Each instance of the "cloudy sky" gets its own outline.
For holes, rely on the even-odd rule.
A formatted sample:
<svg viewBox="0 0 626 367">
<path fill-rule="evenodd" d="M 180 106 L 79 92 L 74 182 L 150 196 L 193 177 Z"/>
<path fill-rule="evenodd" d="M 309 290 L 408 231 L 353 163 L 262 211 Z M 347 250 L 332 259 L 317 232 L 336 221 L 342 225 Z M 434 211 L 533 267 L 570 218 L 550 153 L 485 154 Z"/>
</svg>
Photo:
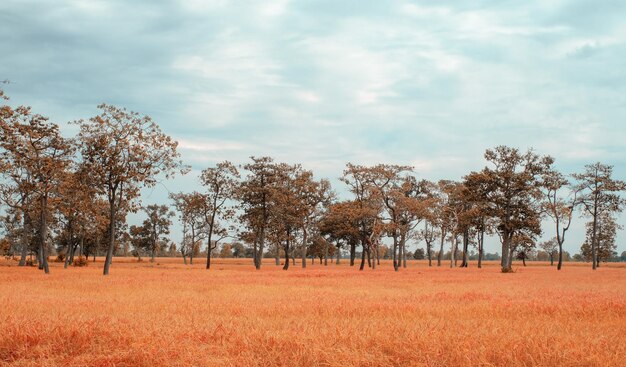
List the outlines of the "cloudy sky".
<svg viewBox="0 0 626 367">
<path fill-rule="evenodd" d="M 614 165 L 616 178 L 626 178 L 626 1 L 448 1 L 426 2 L 396 1 L 301 1 L 275 0 L 230 2 L 225 0 L 161 1 L 53 1 L 6 0 L 0 1 L 0 80 L 11 80 L 4 88 L 14 104 L 27 104 L 58 123 L 93 116 L 102 101 L 153 116 L 165 132 L 178 139 L 183 157 L 196 171 L 164 186 L 173 191 L 194 189 L 198 170 L 226 158 L 240 164 L 251 155 L 270 155 L 283 162 L 298 163 L 335 182 L 346 162 L 373 164 L 380 162 L 414 165 L 420 177 L 457 179 L 484 166 L 484 149 L 503 144 L 554 156 L 562 172 L 580 171 L 586 163 L 598 161 Z M 576 252 L 582 239 L 582 219 L 578 219 L 566 249 Z M 167 192 L 162 186 L 145 194 L 144 201 L 162 201 Z M 619 252 L 626 250 L 626 235 L 619 235 Z"/>
</svg>

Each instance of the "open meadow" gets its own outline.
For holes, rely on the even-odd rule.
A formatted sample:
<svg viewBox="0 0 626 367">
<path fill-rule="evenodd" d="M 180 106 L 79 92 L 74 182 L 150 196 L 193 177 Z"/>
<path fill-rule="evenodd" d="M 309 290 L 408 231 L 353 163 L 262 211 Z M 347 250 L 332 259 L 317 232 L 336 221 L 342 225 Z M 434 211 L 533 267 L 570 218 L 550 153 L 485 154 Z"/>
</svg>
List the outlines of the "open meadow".
<svg viewBox="0 0 626 367">
<path fill-rule="evenodd" d="M 409 261 L 409 268 L 396 273 L 386 261 L 376 270 L 359 271 L 345 264 L 324 266 L 316 264 L 303 270 L 298 263 L 286 272 L 269 262 L 256 272 L 249 259 L 217 259 L 209 272 L 200 261 L 194 267 L 181 265 L 181 259 L 158 258 L 156 263 L 136 262 L 129 258 L 115 258 L 109 277 L 102 276 L 102 258 L 86 267 L 63 269 L 60 263 L 54 263 L 48 276 L 34 268 L 18 267 L 12 261 L 0 261 L 0 365 L 19 366 L 452 366 L 623 366 L 626 355 L 626 269 L 623 264 L 606 265 L 593 272 L 588 264 L 567 263 L 560 273 L 545 264 L 515 265 L 516 273 L 502 274 L 498 264 L 490 263 L 484 268 L 451 269 L 447 266 L 428 268 L 424 262 Z"/>
</svg>

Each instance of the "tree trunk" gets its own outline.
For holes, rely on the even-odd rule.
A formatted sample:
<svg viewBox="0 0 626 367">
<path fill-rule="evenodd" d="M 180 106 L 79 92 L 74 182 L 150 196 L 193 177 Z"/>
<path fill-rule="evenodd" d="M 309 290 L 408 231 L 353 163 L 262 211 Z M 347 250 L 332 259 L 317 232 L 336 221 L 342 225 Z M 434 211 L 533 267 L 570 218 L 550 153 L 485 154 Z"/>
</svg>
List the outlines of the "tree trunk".
<svg viewBox="0 0 626 367">
<path fill-rule="evenodd" d="M 303 240 L 301 253 L 302 263 L 302 268 L 306 268 L 307 258 L 306 259 L 307 242 L 308 232 L 307 234 L 306 224 L 303 229 Z"/>
<path fill-rule="evenodd" d="M 212 256 L 211 257 L 212 249 L 210 245 L 209 246 L 207 250 L 207 261 L 206 268 L 207 270 L 210 269 L 211 264 L 211 260 Z"/>
<path fill-rule="evenodd" d="M 438 254 L 437 261 L 437 266 L 441 266 L 442 261 L 443 251 L 445 239 L 445 233 L 442 229 L 441 235 L 440 250 Z"/>
<path fill-rule="evenodd" d="M 393 237 L 393 241 L 392 256 L 394 272 L 399 270 L 398 247 L 398 242 L 397 235 L 394 230 Z"/>
<path fill-rule="evenodd" d="M 71 255 L 72 250 L 73 252 L 73 247 L 71 243 L 68 243 L 68 248 L 65 257 L 64 265 L 64 269 L 66 269 L 68 267 Z"/>
<path fill-rule="evenodd" d="M 328 260 L 329 246 L 328 241 L 325 241 L 325 247 L 324 262 L 324 266 L 327 266 L 328 264 Z"/>
<path fill-rule="evenodd" d="M 336 264 L 337 265 L 341 264 L 340 263 L 340 246 L 337 246 Z"/>
<path fill-rule="evenodd" d="M 206 269 L 209 270 L 210 268 L 211 263 L 211 259 L 212 235 L 214 222 L 212 220 L 209 224 L 209 228 L 207 240 L 207 256 Z"/>
<path fill-rule="evenodd" d="M 258 252 L 257 239 L 256 237 L 253 243 L 253 263 L 256 269 L 258 270 Z"/>
<path fill-rule="evenodd" d="M 457 246 L 457 240 L 456 236 L 454 236 L 451 243 L 451 247 L 450 264 L 450 268 L 452 268 L 456 266 L 456 260 L 455 258 Z"/>
<path fill-rule="evenodd" d="M 510 239 L 509 235 L 505 233 L 503 237 L 502 252 L 501 267 L 501 271 L 505 273 L 511 271 L 512 269 L 510 249 Z"/>
<path fill-rule="evenodd" d="M 379 262 L 379 254 L 378 247 L 371 246 L 369 247 L 374 249 L 376 258 L 373 259 L 371 267 L 372 269 L 376 269 L 377 262 L 378 260 Z M 369 251 L 368 253 L 368 259 L 369 257 Z M 378 262 L 378 266 L 380 263 Z"/>
<path fill-rule="evenodd" d="M 278 243 L 276 244 L 275 261 L 275 265 L 278 266 L 280 265 L 280 247 L 281 249 L 280 243 Z"/>
<path fill-rule="evenodd" d="M 20 238 L 21 246 L 21 256 L 19 261 L 18 266 L 26 266 L 26 259 L 28 252 L 29 246 L 29 242 L 28 233 L 30 229 L 28 214 L 24 212 L 23 223 L 23 230 Z"/>
<path fill-rule="evenodd" d="M 351 241 L 350 246 L 350 266 L 354 266 L 356 253 L 356 243 L 355 241 Z"/>
<path fill-rule="evenodd" d="M 116 213 L 114 200 L 109 200 L 110 207 L 109 216 L 110 214 L 109 220 L 109 243 L 105 261 L 103 274 L 108 276 L 109 272 L 113 254 L 115 238 L 115 217 Z M 95 260 L 95 253 L 94 255 L 94 262 Z"/>
<path fill-rule="evenodd" d="M 592 247 L 592 269 L 595 270 L 597 266 L 596 240 L 597 236 L 597 195 L 596 193 L 596 198 L 594 201 L 594 211 L 593 215 L 592 234 L 591 249 Z"/>
<path fill-rule="evenodd" d="M 362 271 L 364 269 L 366 253 L 366 243 L 364 239 L 361 240 L 362 244 L 362 249 L 361 262 L 359 270 L 361 270 Z"/>
<path fill-rule="evenodd" d="M 480 231 L 479 233 L 478 244 L 478 268 L 482 268 L 483 249 L 484 239 L 484 231 Z"/>
<path fill-rule="evenodd" d="M 40 223 L 40 247 L 41 261 L 41 265 L 45 273 L 49 275 L 49 268 L 47 256 L 47 236 L 48 232 L 47 221 L 47 196 L 43 194 L 40 200 L 41 204 Z"/>
<path fill-rule="evenodd" d="M 84 232 L 84 228 L 81 232 L 81 238 L 79 246 L 79 257 L 81 257 L 83 256 L 84 248 L 84 239 L 85 237 Z"/>
<path fill-rule="evenodd" d="M 403 233 L 401 237 L 401 242 L 402 260 L 402 264 L 403 268 L 407 268 L 406 249 L 406 233 Z"/>
<path fill-rule="evenodd" d="M 468 267 L 468 254 L 469 240 L 469 236 L 467 231 L 466 230 L 463 234 L 463 248 L 462 259 L 462 263 L 461 267 Z"/>
<path fill-rule="evenodd" d="M 290 234 L 288 230 L 287 233 L 287 238 L 285 242 L 285 249 L 284 247 L 285 253 L 285 263 L 283 267 L 283 270 L 288 270 L 290 261 L 289 260 L 289 250 L 290 243 L 289 238 Z"/>
</svg>

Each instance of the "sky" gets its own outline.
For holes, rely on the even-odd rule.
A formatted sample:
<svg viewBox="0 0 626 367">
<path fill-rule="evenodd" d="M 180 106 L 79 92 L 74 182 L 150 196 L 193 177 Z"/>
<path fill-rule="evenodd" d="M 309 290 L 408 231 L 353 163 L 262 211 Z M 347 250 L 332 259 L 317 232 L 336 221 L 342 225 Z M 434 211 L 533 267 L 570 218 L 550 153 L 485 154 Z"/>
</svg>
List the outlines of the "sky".
<svg viewBox="0 0 626 367">
<path fill-rule="evenodd" d="M 26 104 L 60 124 L 67 135 L 75 133 L 65 122 L 93 117 L 102 101 L 149 115 L 177 141 L 184 161 L 193 167 L 192 173 L 144 191 L 143 203 L 166 202 L 167 192 L 197 190 L 199 171 L 225 159 L 242 164 L 251 156 L 271 156 L 286 163 L 301 163 L 320 177 L 330 178 L 341 197 L 347 194 L 337 179 L 347 162 L 362 164 L 391 163 L 412 165 L 420 179 L 460 179 L 470 171 L 484 168 L 484 150 L 502 144 L 555 157 L 555 166 L 565 173 L 581 171 L 586 164 L 598 161 L 615 166 L 615 178 L 626 178 L 626 1 L 365 1 L 299 1 L 277 0 L 231 2 L 226 0 L 154 1 L 67 1 L 2 0 L 0 6 L 0 79 L 11 81 L 3 87 L 14 104 Z M 577 253 L 584 236 L 584 218 L 576 217 L 564 248 Z M 626 251 L 626 234 L 618 235 L 618 252 Z M 553 237 L 553 229 L 546 222 L 544 238 Z M 487 249 L 497 251 L 496 239 L 492 239 Z M 626 215 L 618 220 L 626 226 Z"/>
</svg>

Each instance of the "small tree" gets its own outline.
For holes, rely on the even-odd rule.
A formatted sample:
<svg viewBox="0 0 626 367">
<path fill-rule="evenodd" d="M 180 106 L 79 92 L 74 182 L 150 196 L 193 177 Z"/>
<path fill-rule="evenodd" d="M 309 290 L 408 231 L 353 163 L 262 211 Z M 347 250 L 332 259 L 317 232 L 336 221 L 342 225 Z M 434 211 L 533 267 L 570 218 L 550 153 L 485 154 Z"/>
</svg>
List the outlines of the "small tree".
<svg viewBox="0 0 626 367">
<path fill-rule="evenodd" d="M 548 255 L 550 260 L 550 265 L 552 266 L 554 262 L 554 256 L 558 253 L 561 260 L 562 262 L 562 254 L 560 249 L 559 248 L 558 241 L 555 237 L 551 239 L 543 242 L 539 244 L 539 247 L 543 249 Z"/>
<path fill-rule="evenodd" d="M 169 228 L 172 223 L 170 218 L 174 216 L 173 212 L 169 210 L 167 205 L 160 205 L 153 204 L 143 208 L 148 217 L 143 223 L 141 227 L 131 226 L 130 233 L 135 240 L 133 244 L 136 249 L 142 249 L 148 251 L 151 257 L 151 262 L 154 262 L 155 258 L 157 252 L 162 250 L 168 241 L 167 236 L 170 232 Z"/>
<path fill-rule="evenodd" d="M 422 260 L 425 259 L 425 250 L 421 248 L 416 249 L 416 250 L 413 255 L 414 259 L 418 260 Z"/>
<path fill-rule="evenodd" d="M 615 240 L 618 230 L 623 228 L 615 220 L 615 219 L 606 213 L 602 213 L 596 220 L 596 224 L 597 228 L 595 236 L 596 245 L 595 258 L 597 262 L 597 266 L 599 266 L 600 262 L 610 260 L 616 252 L 617 246 Z M 581 255 L 587 260 L 593 260 L 594 256 L 591 245 L 593 239 L 594 221 L 589 221 L 586 226 L 586 238 L 581 247 Z"/>
</svg>

